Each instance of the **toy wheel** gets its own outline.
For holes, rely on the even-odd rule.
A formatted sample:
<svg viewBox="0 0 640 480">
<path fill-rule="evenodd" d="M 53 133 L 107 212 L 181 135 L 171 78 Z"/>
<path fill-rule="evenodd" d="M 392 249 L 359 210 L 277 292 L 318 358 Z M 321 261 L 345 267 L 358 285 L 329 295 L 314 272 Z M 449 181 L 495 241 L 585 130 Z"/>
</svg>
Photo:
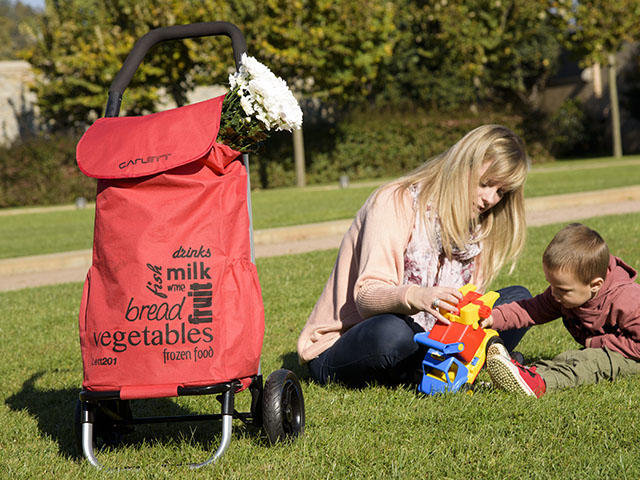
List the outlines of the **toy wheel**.
<svg viewBox="0 0 640 480">
<path fill-rule="evenodd" d="M 305 421 L 304 400 L 300 384 L 294 373 L 285 369 L 280 369 L 269 375 L 264 385 L 262 409 L 263 428 L 271 444 L 289 437 L 295 437 L 303 432 Z"/>
<path fill-rule="evenodd" d="M 459 391 L 468 395 L 473 395 L 475 390 L 475 385 L 466 383 L 461 386 Z"/>
<path fill-rule="evenodd" d="M 487 342 L 486 347 L 486 352 L 488 353 L 490 347 L 495 344 L 498 343 L 504 345 L 504 341 L 497 335 L 493 335 Z"/>
</svg>

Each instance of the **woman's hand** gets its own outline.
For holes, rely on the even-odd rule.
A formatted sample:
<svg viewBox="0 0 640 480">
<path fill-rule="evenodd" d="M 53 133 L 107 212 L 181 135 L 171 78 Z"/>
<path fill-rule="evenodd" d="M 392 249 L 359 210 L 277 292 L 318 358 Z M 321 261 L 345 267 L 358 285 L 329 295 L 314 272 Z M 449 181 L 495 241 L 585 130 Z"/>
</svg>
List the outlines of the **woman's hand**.
<svg viewBox="0 0 640 480">
<path fill-rule="evenodd" d="M 463 295 L 456 289 L 449 287 L 420 287 L 416 286 L 415 288 L 410 288 L 407 293 L 407 300 L 411 307 L 421 311 L 428 312 L 443 323 L 447 324 L 451 323 L 440 313 L 439 309 L 445 310 L 450 312 L 459 313 L 455 305 L 462 299 Z"/>
</svg>

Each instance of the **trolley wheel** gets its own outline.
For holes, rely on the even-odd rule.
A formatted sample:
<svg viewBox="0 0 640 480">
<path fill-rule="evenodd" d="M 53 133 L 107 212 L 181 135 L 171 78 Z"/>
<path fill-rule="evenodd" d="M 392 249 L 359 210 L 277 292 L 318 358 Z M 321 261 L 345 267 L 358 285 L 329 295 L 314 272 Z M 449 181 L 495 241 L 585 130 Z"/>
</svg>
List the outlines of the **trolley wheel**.
<svg viewBox="0 0 640 480">
<path fill-rule="evenodd" d="M 304 402 L 302 389 L 296 375 L 291 371 L 284 369 L 279 369 L 269 375 L 264 385 L 262 409 L 263 428 L 271 444 L 284 440 L 288 437 L 296 437 L 304 431 L 305 417 Z"/>
</svg>

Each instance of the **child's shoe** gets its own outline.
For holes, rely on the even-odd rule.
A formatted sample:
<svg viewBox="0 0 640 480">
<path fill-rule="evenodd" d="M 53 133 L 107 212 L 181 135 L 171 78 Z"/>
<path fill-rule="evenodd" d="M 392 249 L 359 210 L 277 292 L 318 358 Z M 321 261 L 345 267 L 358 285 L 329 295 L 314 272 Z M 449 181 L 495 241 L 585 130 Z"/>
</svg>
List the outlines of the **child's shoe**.
<svg viewBox="0 0 640 480">
<path fill-rule="evenodd" d="M 512 393 L 524 394 L 530 396 L 540 397 L 546 392 L 546 386 L 544 380 L 536 371 L 536 367 L 525 367 L 510 359 L 508 355 L 494 355 L 487 359 L 487 368 L 493 384 L 497 387 Z"/>
<path fill-rule="evenodd" d="M 500 355 L 514 360 L 518 363 L 523 364 L 524 360 L 522 353 L 515 351 L 509 352 L 501 341 L 494 341 L 488 348 L 486 357 L 487 359 L 491 357 L 496 355 Z"/>
<path fill-rule="evenodd" d="M 510 358 L 509 353 L 502 341 L 498 340 L 499 341 L 493 341 L 487 349 L 486 357 L 488 361 L 488 359 L 494 356 L 504 356 Z"/>
<path fill-rule="evenodd" d="M 510 354 L 511 359 L 520 364 L 520 365 L 524 365 L 524 357 L 522 353 L 517 351 L 512 351 Z"/>
</svg>

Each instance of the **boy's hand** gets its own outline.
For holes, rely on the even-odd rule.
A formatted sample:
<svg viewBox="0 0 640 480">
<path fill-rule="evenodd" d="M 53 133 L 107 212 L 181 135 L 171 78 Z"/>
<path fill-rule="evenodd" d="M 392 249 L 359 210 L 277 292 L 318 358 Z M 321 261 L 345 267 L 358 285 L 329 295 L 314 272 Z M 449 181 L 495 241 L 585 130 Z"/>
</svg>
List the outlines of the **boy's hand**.
<svg viewBox="0 0 640 480">
<path fill-rule="evenodd" d="M 483 328 L 491 328 L 493 324 L 493 319 L 491 315 L 485 319 L 482 319 L 479 323 L 480 327 Z"/>
<path fill-rule="evenodd" d="M 590 348 L 591 341 L 591 337 L 590 337 L 585 340 L 585 346 L 586 348 Z"/>
</svg>

